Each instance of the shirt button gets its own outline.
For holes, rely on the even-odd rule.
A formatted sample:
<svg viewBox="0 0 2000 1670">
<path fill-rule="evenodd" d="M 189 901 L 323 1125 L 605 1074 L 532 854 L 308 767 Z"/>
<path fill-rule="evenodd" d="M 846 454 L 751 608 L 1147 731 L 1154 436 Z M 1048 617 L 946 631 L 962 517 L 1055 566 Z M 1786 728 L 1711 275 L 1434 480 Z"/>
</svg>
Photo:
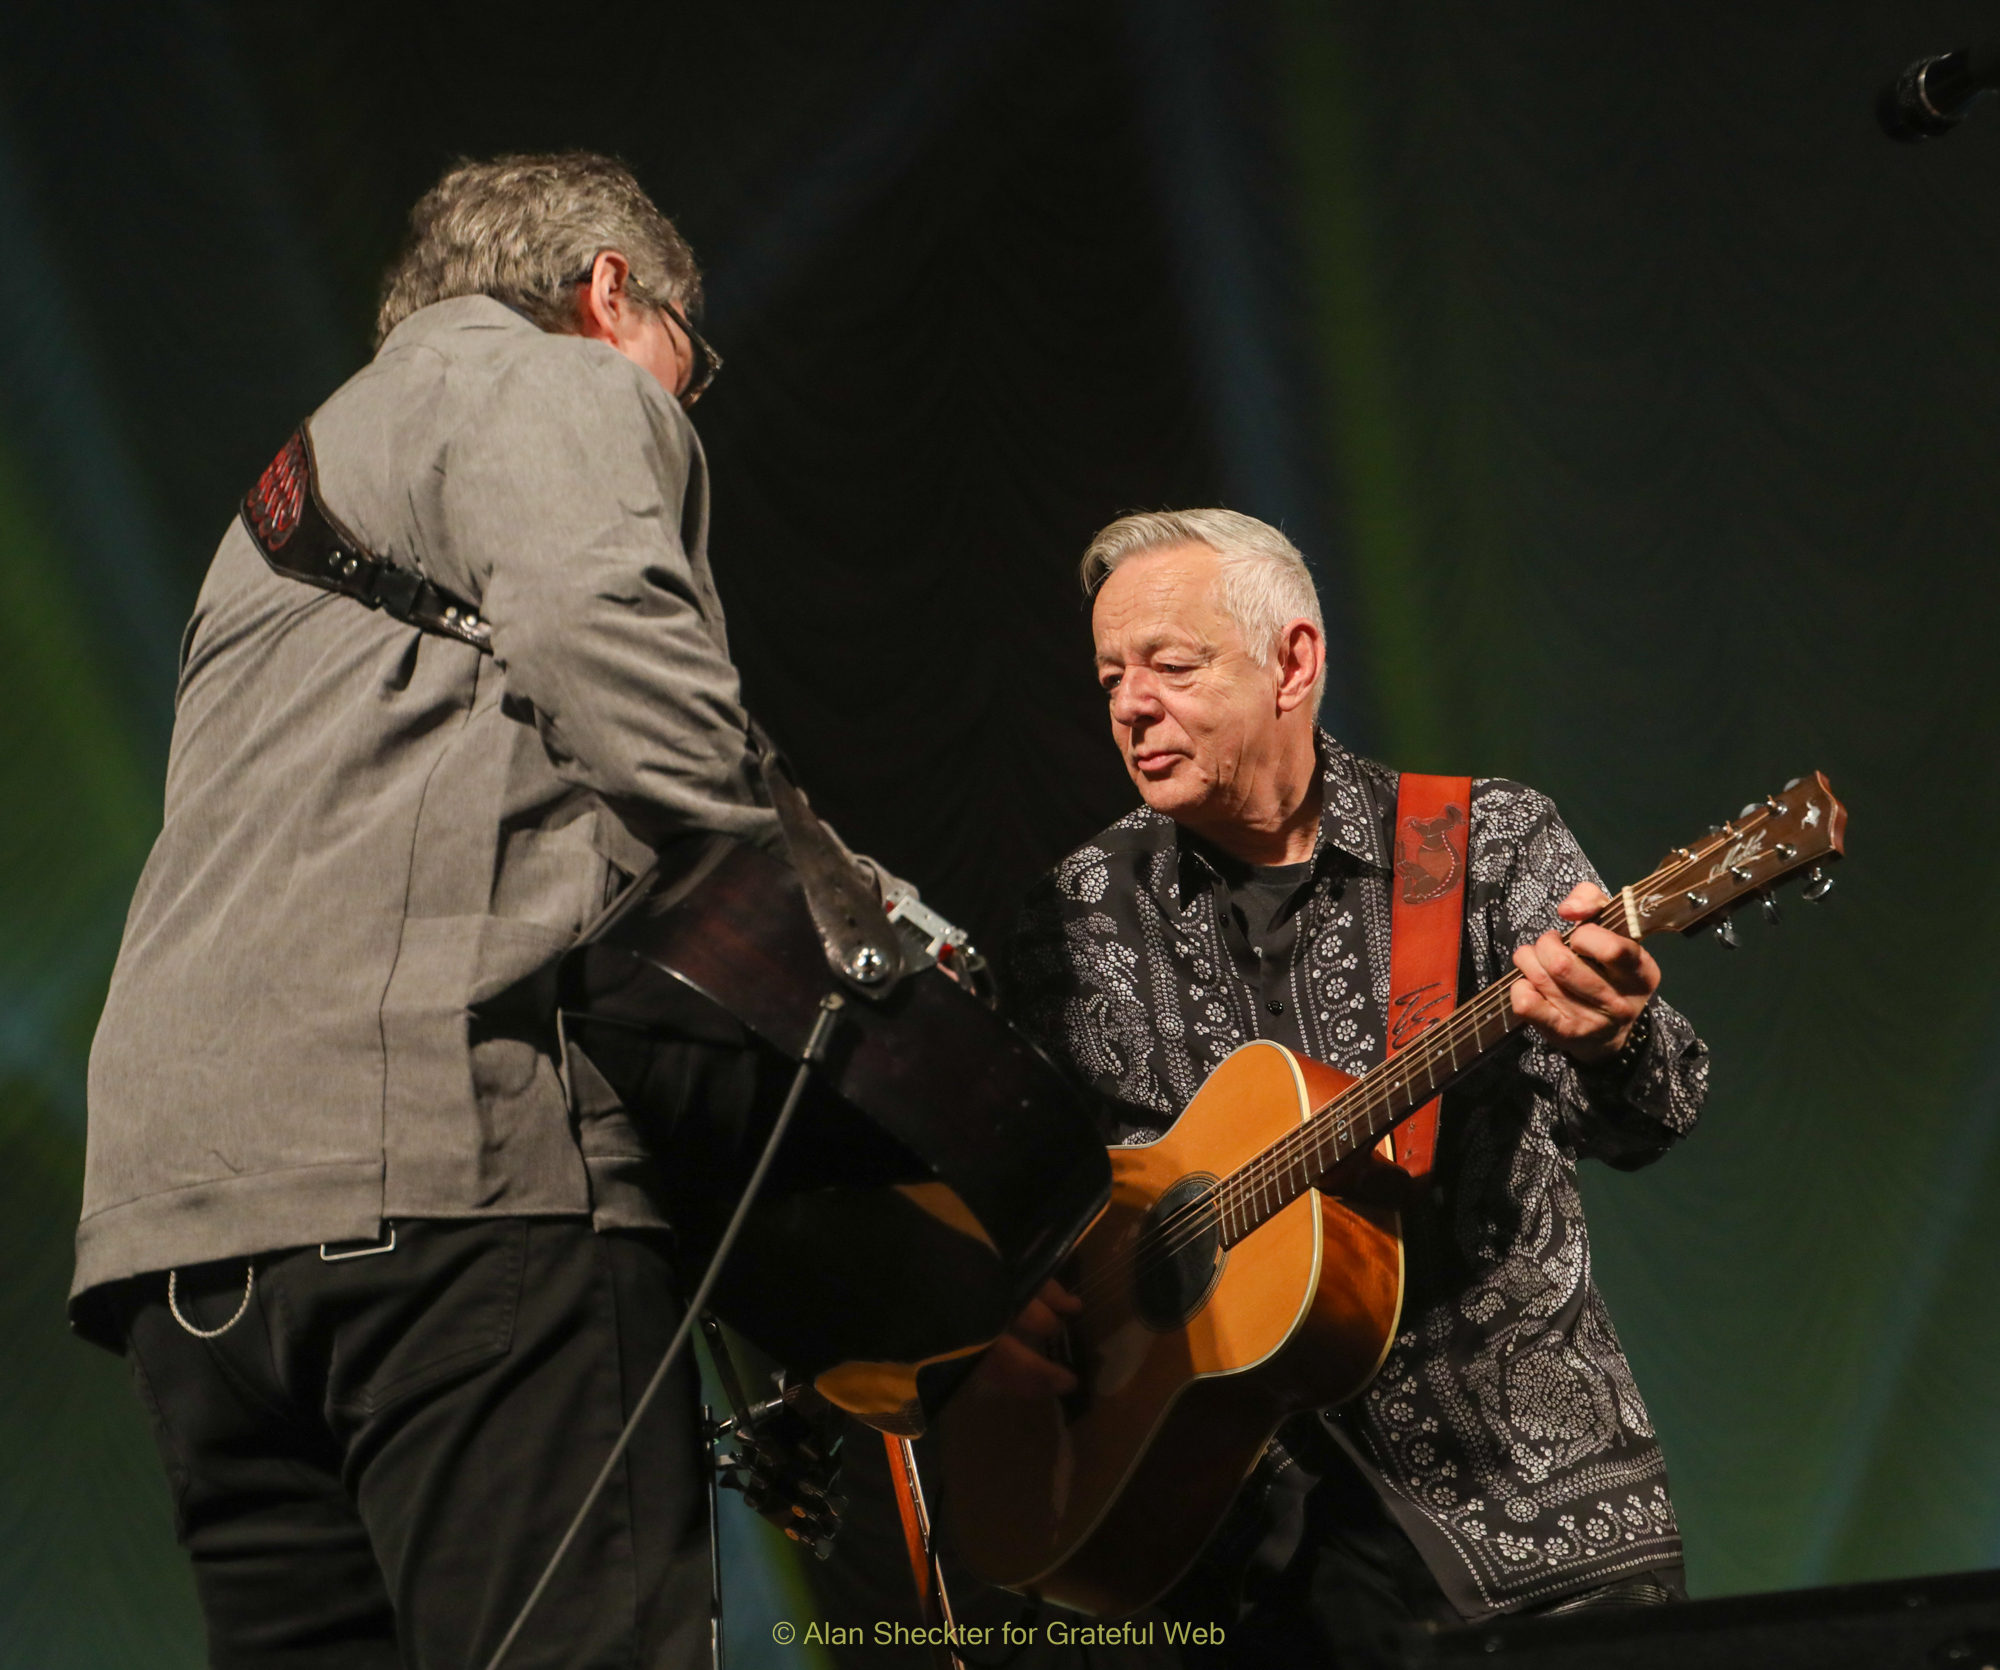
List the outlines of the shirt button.
<svg viewBox="0 0 2000 1670">
<path fill-rule="evenodd" d="M 1271 999 L 1266 1006 L 1272 1015 L 1282 1015 L 1285 1007 L 1281 999 Z"/>
</svg>

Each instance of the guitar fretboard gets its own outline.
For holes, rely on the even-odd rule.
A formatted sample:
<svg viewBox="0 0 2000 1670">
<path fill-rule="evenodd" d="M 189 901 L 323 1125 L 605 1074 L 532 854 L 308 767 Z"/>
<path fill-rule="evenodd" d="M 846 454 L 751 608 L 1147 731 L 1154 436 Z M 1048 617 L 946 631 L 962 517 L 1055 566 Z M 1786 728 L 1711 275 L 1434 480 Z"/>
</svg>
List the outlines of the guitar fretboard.
<svg viewBox="0 0 2000 1670">
<path fill-rule="evenodd" d="M 1300 1126 L 1219 1182 L 1212 1198 L 1224 1247 L 1234 1245 L 1322 1180 L 1340 1164 L 1376 1143 L 1399 1123 L 1466 1074 L 1523 1023 L 1512 1007 L 1512 988 L 1522 976 L 1512 969 L 1318 1109 Z M 1615 897 L 1596 920 L 1614 932 L 1629 933 L 1625 894 Z"/>
</svg>

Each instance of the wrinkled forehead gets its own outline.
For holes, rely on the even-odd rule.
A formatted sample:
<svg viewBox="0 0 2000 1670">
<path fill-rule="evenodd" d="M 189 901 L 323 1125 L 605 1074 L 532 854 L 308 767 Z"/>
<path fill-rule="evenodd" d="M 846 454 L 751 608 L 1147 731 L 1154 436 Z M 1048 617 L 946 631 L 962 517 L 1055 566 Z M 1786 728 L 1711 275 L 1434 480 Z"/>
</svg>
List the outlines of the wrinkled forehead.
<svg viewBox="0 0 2000 1670">
<path fill-rule="evenodd" d="M 1099 587 L 1093 603 L 1092 625 L 1095 648 L 1099 661 L 1137 661 L 1166 648 L 1220 649 L 1237 644 L 1240 634 L 1220 602 L 1220 558 L 1206 546 L 1184 545 L 1133 555 L 1118 566 Z"/>
</svg>

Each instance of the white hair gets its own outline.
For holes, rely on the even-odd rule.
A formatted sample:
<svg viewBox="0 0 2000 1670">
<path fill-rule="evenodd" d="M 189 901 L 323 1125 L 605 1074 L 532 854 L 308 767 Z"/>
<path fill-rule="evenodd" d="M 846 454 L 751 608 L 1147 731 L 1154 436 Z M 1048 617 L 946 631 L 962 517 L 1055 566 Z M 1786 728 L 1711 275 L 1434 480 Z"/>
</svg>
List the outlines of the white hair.
<svg viewBox="0 0 2000 1670">
<path fill-rule="evenodd" d="M 1279 529 L 1252 517 L 1223 508 L 1143 512 L 1121 517 L 1097 533 L 1080 562 L 1079 576 L 1086 595 L 1093 595 L 1123 562 L 1143 553 L 1190 544 L 1208 547 L 1219 559 L 1220 603 L 1243 637 L 1246 649 L 1260 666 L 1269 666 L 1284 626 L 1301 617 L 1310 620 L 1325 641 L 1324 623 L 1318 595 L 1302 554 Z M 1325 691 L 1324 664 L 1314 686 L 1315 712 Z"/>
</svg>

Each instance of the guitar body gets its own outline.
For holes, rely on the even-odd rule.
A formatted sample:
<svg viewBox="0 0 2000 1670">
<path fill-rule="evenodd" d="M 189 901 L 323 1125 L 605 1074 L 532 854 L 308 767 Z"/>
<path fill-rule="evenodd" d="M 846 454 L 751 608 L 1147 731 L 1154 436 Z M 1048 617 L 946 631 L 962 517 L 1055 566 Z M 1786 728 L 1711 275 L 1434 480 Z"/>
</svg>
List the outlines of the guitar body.
<svg viewBox="0 0 2000 1670">
<path fill-rule="evenodd" d="M 1066 1399 L 1006 1398 L 970 1379 L 939 1422 L 948 1518 L 961 1556 L 986 1581 L 1098 1615 L 1126 1615 L 1158 1597 L 1192 1565 L 1285 1416 L 1352 1398 L 1376 1375 L 1395 1335 L 1404 1284 L 1400 1224 L 1395 1212 L 1365 1202 L 1392 1199 L 1376 1144 L 1490 1054 L 1519 1026 L 1512 969 L 1445 1015 L 1425 1004 L 1389 1056 L 1358 1081 L 1264 1041 L 1241 1047 L 1215 1069 L 1166 1137 L 1151 1146 L 1111 1150 L 1112 1197 L 1057 1273 L 1084 1304 L 1065 1329 L 1079 1388 Z M 1607 900 L 1595 921 L 1635 940 L 1660 931 L 1697 932 L 1722 923 L 1744 901 L 1803 871 L 1810 900 L 1834 885 L 1821 866 L 1844 853 L 1846 811 L 1817 772 L 1748 807 Z M 1400 873 L 1419 888 L 1441 879 L 1421 855 L 1452 826 L 1417 823 L 1425 842 Z"/>
<path fill-rule="evenodd" d="M 1395 1212 L 1348 1204 L 1309 1188 L 1224 1252 L 1210 1218 L 1181 1217 L 1171 1246 L 1152 1227 L 1281 1138 L 1352 1081 L 1275 1044 L 1260 1041 L 1237 1050 L 1216 1069 L 1164 1139 L 1146 1146 L 1111 1149 L 1112 1197 L 1060 1273 L 1086 1306 L 1067 1331 L 1080 1389 L 1066 1399 L 1024 1399 L 994 1394 L 970 1382 L 940 1420 L 946 1506 L 959 1554 L 985 1580 L 1097 1615 L 1126 1615 L 1153 1600 L 1192 1565 L 1282 1420 L 1293 1411 L 1350 1399 L 1376 1374 L 1394 1334 L 1402 1297 L 1402 1249 Z"/>
<path fill-rule="evenodd" d="M 848 992 L 835 1032 L 711 1298 L 716 1313 L 844 1410 L 892 1434 L 917 1435 L 990 1343 L 1032 1297 L 1105 1202 L 1110 1175 L 1087 1102 L 1029 1040 L 944 973 L 930 966 L 876 998 Z M 636 886 L 620 908 L 587 935 L 565 963 L 564 1031 L 578 1055 L 656 1139 L 663 1193 L 694 1267 L 708 1259 L 792 1078 L 833 980 L 796 872 L 755 849 L 715 836 L 689 865 Z M 719 1077 L 726 1115 L 685 1089 L 690 1044 L 735 1064 Z"/>
</svg>

